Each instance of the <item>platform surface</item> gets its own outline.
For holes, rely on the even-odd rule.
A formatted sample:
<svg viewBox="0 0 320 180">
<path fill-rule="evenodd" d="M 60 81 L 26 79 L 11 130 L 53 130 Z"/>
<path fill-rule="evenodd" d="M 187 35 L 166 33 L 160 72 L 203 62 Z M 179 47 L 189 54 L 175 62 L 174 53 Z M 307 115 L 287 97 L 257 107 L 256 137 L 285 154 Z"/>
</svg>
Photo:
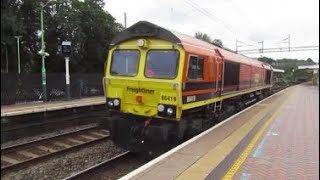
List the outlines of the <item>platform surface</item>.
<svg viewBox="0 0 320 180">
<path fill-rule="evenodd" d="M 319 87 L 315 86 L 299 85 L 288 99 L 281 108 L 281 111 L 265 130 L 257 142 L 251 142 L 252 150 L 241 154 L 232 167 L 226 174 L 225 179 L 300 179 L 319 179 Z"/>
<path fill-rule="evenodd" d="M 266 99 L 242 112 L 235 115 L 205 132 L 202 133 L 143 166 L 121 178 L 122 179 L 150 179 L 154 180 L 161 179 L 252 179 L 319 179 L 319 95 L 319 88 L 317 87 L 301 84 L 287 89 Z"/>
<path fill-rule="evenodd" d="M 78 107 L 88 106 L 95 105 L 104 104 L 106 100 L 104 96 L 99 96 L 97 97 L 93 97 L 87 98 L 77 99 L 66 101 L 53 101 L 42 103 L 44 102 L 28 103 L 23 104 L 9 105 L 1 106 L 1 117 L 5 117 L 19 115 L 34 113 L 39 112 L 51 111 L 64 109 Z"/>
</svg>

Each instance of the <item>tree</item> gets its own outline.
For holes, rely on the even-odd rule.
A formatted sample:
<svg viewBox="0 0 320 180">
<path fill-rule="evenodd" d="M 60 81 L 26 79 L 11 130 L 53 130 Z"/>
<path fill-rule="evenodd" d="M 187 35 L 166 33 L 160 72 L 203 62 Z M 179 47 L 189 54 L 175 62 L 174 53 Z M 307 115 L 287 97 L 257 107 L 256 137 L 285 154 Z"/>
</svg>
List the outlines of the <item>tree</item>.
<svg viewBox="0 0 320 180">
<path fill-rule="evenodd" d="M 51 34 L 51 49 L 53 50 L 52 54 L 56 54 L 54 60 L 55 59 L 61 59 L 61 55 L 54 52 L 59 52 L 58 47 L 63 41 L 67 40 L 72 42 L 73 54 L 70 64 L 71 71 L 76 72 L 103 72 L 109 44 L 115 34 L 123 30 L 123 28 L 120 24 L 116 23 L 114 18 L 110 14 L 103 10 L 104 4 L 103 0 L 93 0 L 81 2 L 75 0 L 70 3 L 63 3 L 57 4 L 56 9 L 57 14 L 52 19 L 52 23 L 49 30 Z M 64 71 L 64 64 L 63 59 L 58 62 L 52 62 L 51 65 L 56 67 L 51 69 L 57 72 L 57 69 Z"/>
<path fill-rule="evenodd" d="M 285 71 L 282 76 L 283 76 L 283 79 L 287 82 L 294 82 L 298 79 L 310 79 L 312 76 L 312 72 L 311 74 L 303 70 L 298 70 L 298 66 L 303 65 L 308 65 L 317 64 L 311 60 L 313 59 L 308 58 L 307 60 L 289 59 L 283 58 L 285 59 L 281 59 L 275 60 L 271 58 L 265 57 L 261 57 L 257 59 L 260 61 L 265 62 L 271 65 L 275 68 L 279 69 L 283 69 Z"/>
<path fill-rule="evenodd" d="M 205 33 L 200 32 L 196 32 L 195 34 L 195 38 L 205 41 L 209 43 L 212 43 L 211 37 Z"/>
<path fill-rule="evenodd" d="M 16 46 L 16 41 L 14 37 L 16 35 L 20 35 L 24 32 L 24 28 L 22 23 L 16 12 L 21 4 L 18 0 L 14 1 L 13 0 L 11 1 L 1 1 L 1 68 L 5 67 L 6 65 L 6 50 L 8 53 L 8 58 L 10 62 L 9 65 L 9 69 L 15 68 L 16 66 L 16 53 L 17 55 Z"/>
<path fill-rule="evenodd" d="M 223 44 L 221 40 L 219 39 L 215 39 L 212 41 L 211 37 L 205 33 L 199 32 L 199 31 L 195 33 L 195 38 L 196 38 L 209 43 L 220 47 L 223 48 Z"/>
<path fill-rule="evenodd" d="M 311 63 L 315 63 L 314 62 L 311 58 L 307 58 L 307 60 L 306 61 Z"/>
<path fill-rule="evenodd" d="M 104 63 L 106 59 L 109 44 L 113 37 L 119 32 L 123 30 L 122 25 L 116 23 L 114 18 L 107 12 L 103 10 L 104 4 L 104 0 L 88 0 L 81 2 L 78 0 L 57 0 L 44 8 L 45 42 L 46 50 L 50 55 L 46 60 L 46 64 L 47 72 L 64 72 L 64 64 L 63 57 L 61 56 L 59 47 L 63 41 L 72 41 L 73 53 L 70 64 L 71 72 L 103 72 Z M 10 0 L 1 3 L 1 61 L 1 67 L 5 67 L 5 50 L 8 50 L 9 63 L 12 73 L 13 67 L 16 69 L 16 52 L 16 41 L 13 36 L 17 35 L 21 35 L 21 54 L 22 72 L 40 72 L 41 66 L 41 58 L 37 53 L 40 49 L 40 39 L 39 35 L 40 25 L 40 13 L 39 8 L 41 2 L 47 2 L 47 0 L 40 1 L 30 0 Z"/>
<path fill-rule="evenodd" d="M 217 45 L 215 46 L 223 47 L 223 44 L 221 40 L 219 39 L 214 39 L 212 42 L 212 44 Z"/>
<path fill-rule="evenodd" d="M 266 57 L 259 57 L 258 59 L 259 61 L 267 63 L 271 65 L 274 65 L 276 61 L 274 59 Z"/>
</svg>

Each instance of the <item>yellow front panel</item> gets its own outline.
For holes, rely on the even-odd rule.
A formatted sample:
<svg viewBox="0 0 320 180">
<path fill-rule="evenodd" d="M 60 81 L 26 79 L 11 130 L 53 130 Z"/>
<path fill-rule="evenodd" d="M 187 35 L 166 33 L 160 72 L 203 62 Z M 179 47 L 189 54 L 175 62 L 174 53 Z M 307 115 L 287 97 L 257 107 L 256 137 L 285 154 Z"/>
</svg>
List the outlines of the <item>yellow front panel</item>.
<svg viewBox="0 0 320 180">
<path fill-rule="evenodd" d="M 181 109 L 182 105 L 181 94 L 181 86 L 184 52 L 182 48 L 167 41 L 154 39 L 147 39 L 147 48 L 140 48 L 137 44 L 137 40 L 135 39 L 119 44 L 110 50 L 107 62 L 104 81 L 106 97 L 111 98 L 121 98 L 121 112 L 150 117 L 157 117 L 157 108 L 158 104 L 173 105 L 177 107 L 176 116 L 178 120 L 181 116 Z M 173 79 L 168 79 L 146 78 L 144 74 L 146 58 L 148 50 L 177 50 L 179 53 L 179 58 L 177 70 L 177 76 Z M 110 70 L 113 51 L 122 49 L 125 50 L 138 50 L 140 53 L 139 66 L 137 75 L 133 77 L 123 76 L 115 76 L 110 74 Z M 137 101 L 137 96 L 141 96 L 141 103 Z"/>
</svg>

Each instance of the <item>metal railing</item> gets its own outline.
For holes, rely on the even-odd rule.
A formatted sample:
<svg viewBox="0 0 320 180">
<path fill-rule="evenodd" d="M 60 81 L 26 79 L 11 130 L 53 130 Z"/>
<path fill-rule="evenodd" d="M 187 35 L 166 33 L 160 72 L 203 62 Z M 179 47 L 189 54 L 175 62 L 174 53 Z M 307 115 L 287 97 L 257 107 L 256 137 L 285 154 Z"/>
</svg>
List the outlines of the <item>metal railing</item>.
<svg viewBox="0 0 320 180">
<path fill-rule="evenodd" d="M 23 74 L 9 73 L 7 74 L 1 74 L 1 105 L 6 105 L 20 103 L 32 102 L 39 101 L 43 101 L 41 79 L 41 74 Z M 72 74 L 70 79 L 71 99 L 95 96 L 100 96 L 104 95 L 103 86 L 100 80 L 103 78 L 103 74 Z M 47 85 L 48 101 L 63 100 L 67 100 L 65 78 L 65 73 L 48 73 L 46 77 Z"/>
</svg>

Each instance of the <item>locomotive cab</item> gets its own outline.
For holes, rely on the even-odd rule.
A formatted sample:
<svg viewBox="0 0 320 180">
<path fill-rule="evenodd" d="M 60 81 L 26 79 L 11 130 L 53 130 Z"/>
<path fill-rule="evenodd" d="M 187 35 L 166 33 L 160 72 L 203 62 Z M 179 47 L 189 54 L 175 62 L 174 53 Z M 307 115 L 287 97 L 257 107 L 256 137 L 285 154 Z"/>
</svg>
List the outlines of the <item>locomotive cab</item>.
<svg viewBox="0 0 320 180">
<path fill-rule="evenodd" d="M 107 106 L 108 109 L 113 112 L 119 112 L 148 117 L 155 117 L 167 119 L 179 119 L 181 115 L 177 109 L 179 109 L 181 104 L 181 99 L 179 98 L 179 94 L 181 87 L 181 78 L 182 72 L 178 70 L 182 65 L 184 54 L 182 50 L 177 46 L 173 46 L 172 43 L 166 41 L 155 39 L 133 39 L 122 43 L 110 50 L 108 61 L 106 68 L 104 81 Z M 148 45 L 141 45 L 141 41 Z"/>
</svg>

